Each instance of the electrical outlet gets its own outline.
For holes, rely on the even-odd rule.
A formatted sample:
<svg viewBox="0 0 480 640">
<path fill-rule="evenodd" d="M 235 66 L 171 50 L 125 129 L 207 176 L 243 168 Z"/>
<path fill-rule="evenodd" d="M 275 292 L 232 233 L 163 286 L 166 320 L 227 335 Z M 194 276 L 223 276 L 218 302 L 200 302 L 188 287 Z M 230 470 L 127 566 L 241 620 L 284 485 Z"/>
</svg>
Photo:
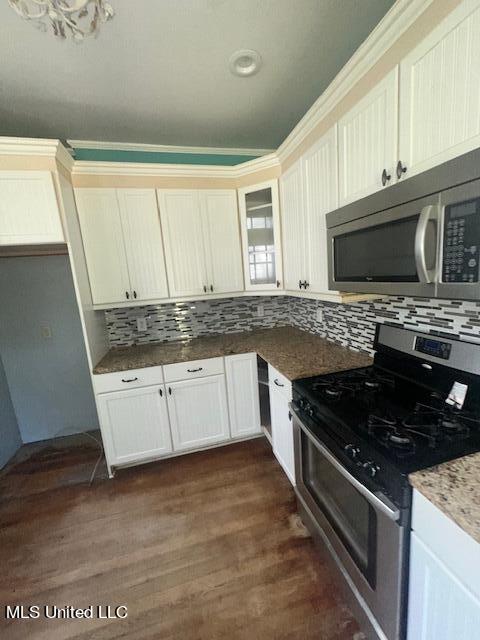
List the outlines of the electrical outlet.
<svg viewBox="0 0 480 640">
<path fill-rule="evenodd" d="M 258 304 L 257 307 L 257 316 L 260 317 L 264 317 L 265 313 L 264 305 L 262 304 Z"/>
<path fill-rule="evenodd" d="M 321 308 L 317 308 L 316 311 L 316 321 L 322 323 L 324 319 L 323 313 L 323 309 Z"/>
<path fill-rule="evenodd" d="M 40 326 L 40 334 L 42 338 L 47 339 L 51 339 L 52 337 L 52 330 L 50 326 L 46 324 Z"/>
<path fill-rule="evenodd" d="M 137 317 L 136 321 L 137 325 L 137 331 L 142 332 L 148 331 L 147 330 L 147 319 L 144 317 Z"/>
</svg>

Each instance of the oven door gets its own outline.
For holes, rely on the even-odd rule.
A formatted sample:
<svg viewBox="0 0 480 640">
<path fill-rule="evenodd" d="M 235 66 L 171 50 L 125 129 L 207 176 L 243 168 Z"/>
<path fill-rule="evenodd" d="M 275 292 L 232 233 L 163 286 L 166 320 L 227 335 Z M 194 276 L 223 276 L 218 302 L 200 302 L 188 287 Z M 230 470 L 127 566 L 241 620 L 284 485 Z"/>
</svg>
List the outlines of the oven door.
<svg viewBox="0 0 480 640">
<path fill-rule="evenodd" d="M 391 209 L 370 215 L 328 229 L 329 265 L 329 288 L 335 290 L 352 291 L 357 292 L 431 296 L 435 295 L 436 288 L 439 242 L 438 230 L 440 213 L 439 194 L 410 202 Z"/>
<path fill-rule="evenodd" d="M 404 632 L 404 609 L 406 564 L 405 545 L 406 528 L 399 524 L 400 512 L 383 494 L 373 492 L 351 475 L 324 445 L 300 420 L 294 413 L 295 455 L 297 486 L 297 495 L 310 512 L 321 537 L 328 542 L 333 551 L 335 559 L 354 586 L 354 590 L 366 606 L 369 617 L 374 619 L 389 640 L 399 640 Z"/>
</svg>

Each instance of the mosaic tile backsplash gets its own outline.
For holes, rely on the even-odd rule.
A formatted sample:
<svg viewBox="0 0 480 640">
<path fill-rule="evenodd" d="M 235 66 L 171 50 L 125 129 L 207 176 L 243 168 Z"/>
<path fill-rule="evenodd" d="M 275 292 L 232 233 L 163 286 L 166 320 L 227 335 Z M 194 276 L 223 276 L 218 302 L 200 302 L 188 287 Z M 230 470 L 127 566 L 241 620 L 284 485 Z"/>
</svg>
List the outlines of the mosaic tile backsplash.
<svg viewBox="0 0 480 640">
<path fill-rule="evenodd" d="M 386 322 L 438 335 L 453 335 L 466 340 L 480 342 L 480 302 L 444 300 L 406 297 L 389 297 L 377 300 L 352 304 L 341 304 L 284 296 L 253 296 L 193 302 L 186 302 L 109 310 L 105 312 L 111 346 L 128 346 L 133 344 L 184 339 L 214 334 L 291 325 L 321 335 L 327 339 L 354 349 L 371 353 L 376 322 Z M 147 332 L 138 332 L 136 323 L 138 317 L 147 317 Z M 263 312 L 263 317 L 258 315 L 259 304 Z M 322 317 L 318 318 L 318 309 Z"/>
<path fill-rule="evenodd" d="M 206 301 L 186 302 L 109 310 L 105 312 L 110 345 L 117 346 L 184 339 L 214 334 L 244 331 L 260 328 L 267 328 L 290 325 L 290 298 L 285 296 L 259 297 L 251 297 L 231 298 Z M 137 317 L 147 317 L 147 332 L 137 332 Z M 258 315 L 259 304 L 263 311 L 263 316 Z"/>
</svg>

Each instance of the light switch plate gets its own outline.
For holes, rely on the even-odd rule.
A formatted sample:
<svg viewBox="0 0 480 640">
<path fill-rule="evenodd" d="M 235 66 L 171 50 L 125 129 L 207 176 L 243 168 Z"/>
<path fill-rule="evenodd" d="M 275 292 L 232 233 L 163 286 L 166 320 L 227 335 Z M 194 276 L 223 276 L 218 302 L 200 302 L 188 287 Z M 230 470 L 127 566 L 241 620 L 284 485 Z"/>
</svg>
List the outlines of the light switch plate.
<svg viewBox="0 0 480 640">
<path fill-rule="evenodd" d="M 137 331 L 142 332 L 148 331 L 147 330 L 147 319 L 144 317 L 137 317 L 136 321 L 137 325 Z"/>
<path fill-rule="evenodd" d="M 45 339 L 49 339 L 52 338 L 52 330 L 50 326 L 46 324 L 44 324 L 40 326 L 40 333 L 41 337 Z"/>
</svg>

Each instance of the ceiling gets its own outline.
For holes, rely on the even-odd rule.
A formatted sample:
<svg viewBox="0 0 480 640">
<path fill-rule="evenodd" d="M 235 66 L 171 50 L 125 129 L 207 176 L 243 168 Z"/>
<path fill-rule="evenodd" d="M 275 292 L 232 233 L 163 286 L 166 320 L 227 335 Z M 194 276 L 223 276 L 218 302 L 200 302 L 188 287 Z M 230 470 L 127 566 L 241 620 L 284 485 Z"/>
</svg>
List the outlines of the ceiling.
<svg viewBox="0 0 480 640">
<path fill-rule="evenodd" d="M 16 15 L 5 0 L 0 0 L 0 21 L 2 34 L 0 42 L 0 135 L 233 148 L 276 148 L 292 129 L 394 2 L 387 0 L 109 0 L 117 13 L 113 21 L 102 26 L 99 37 L 78 45 L 70 41 L 63 42 L 39 31 Z M 247 78 L 234 77 L 229 71 L 228 60 L 233 51 L 244 48 L 255 49 L 262 55 L 263 65 L 258 75 Z"/>
</svg>

